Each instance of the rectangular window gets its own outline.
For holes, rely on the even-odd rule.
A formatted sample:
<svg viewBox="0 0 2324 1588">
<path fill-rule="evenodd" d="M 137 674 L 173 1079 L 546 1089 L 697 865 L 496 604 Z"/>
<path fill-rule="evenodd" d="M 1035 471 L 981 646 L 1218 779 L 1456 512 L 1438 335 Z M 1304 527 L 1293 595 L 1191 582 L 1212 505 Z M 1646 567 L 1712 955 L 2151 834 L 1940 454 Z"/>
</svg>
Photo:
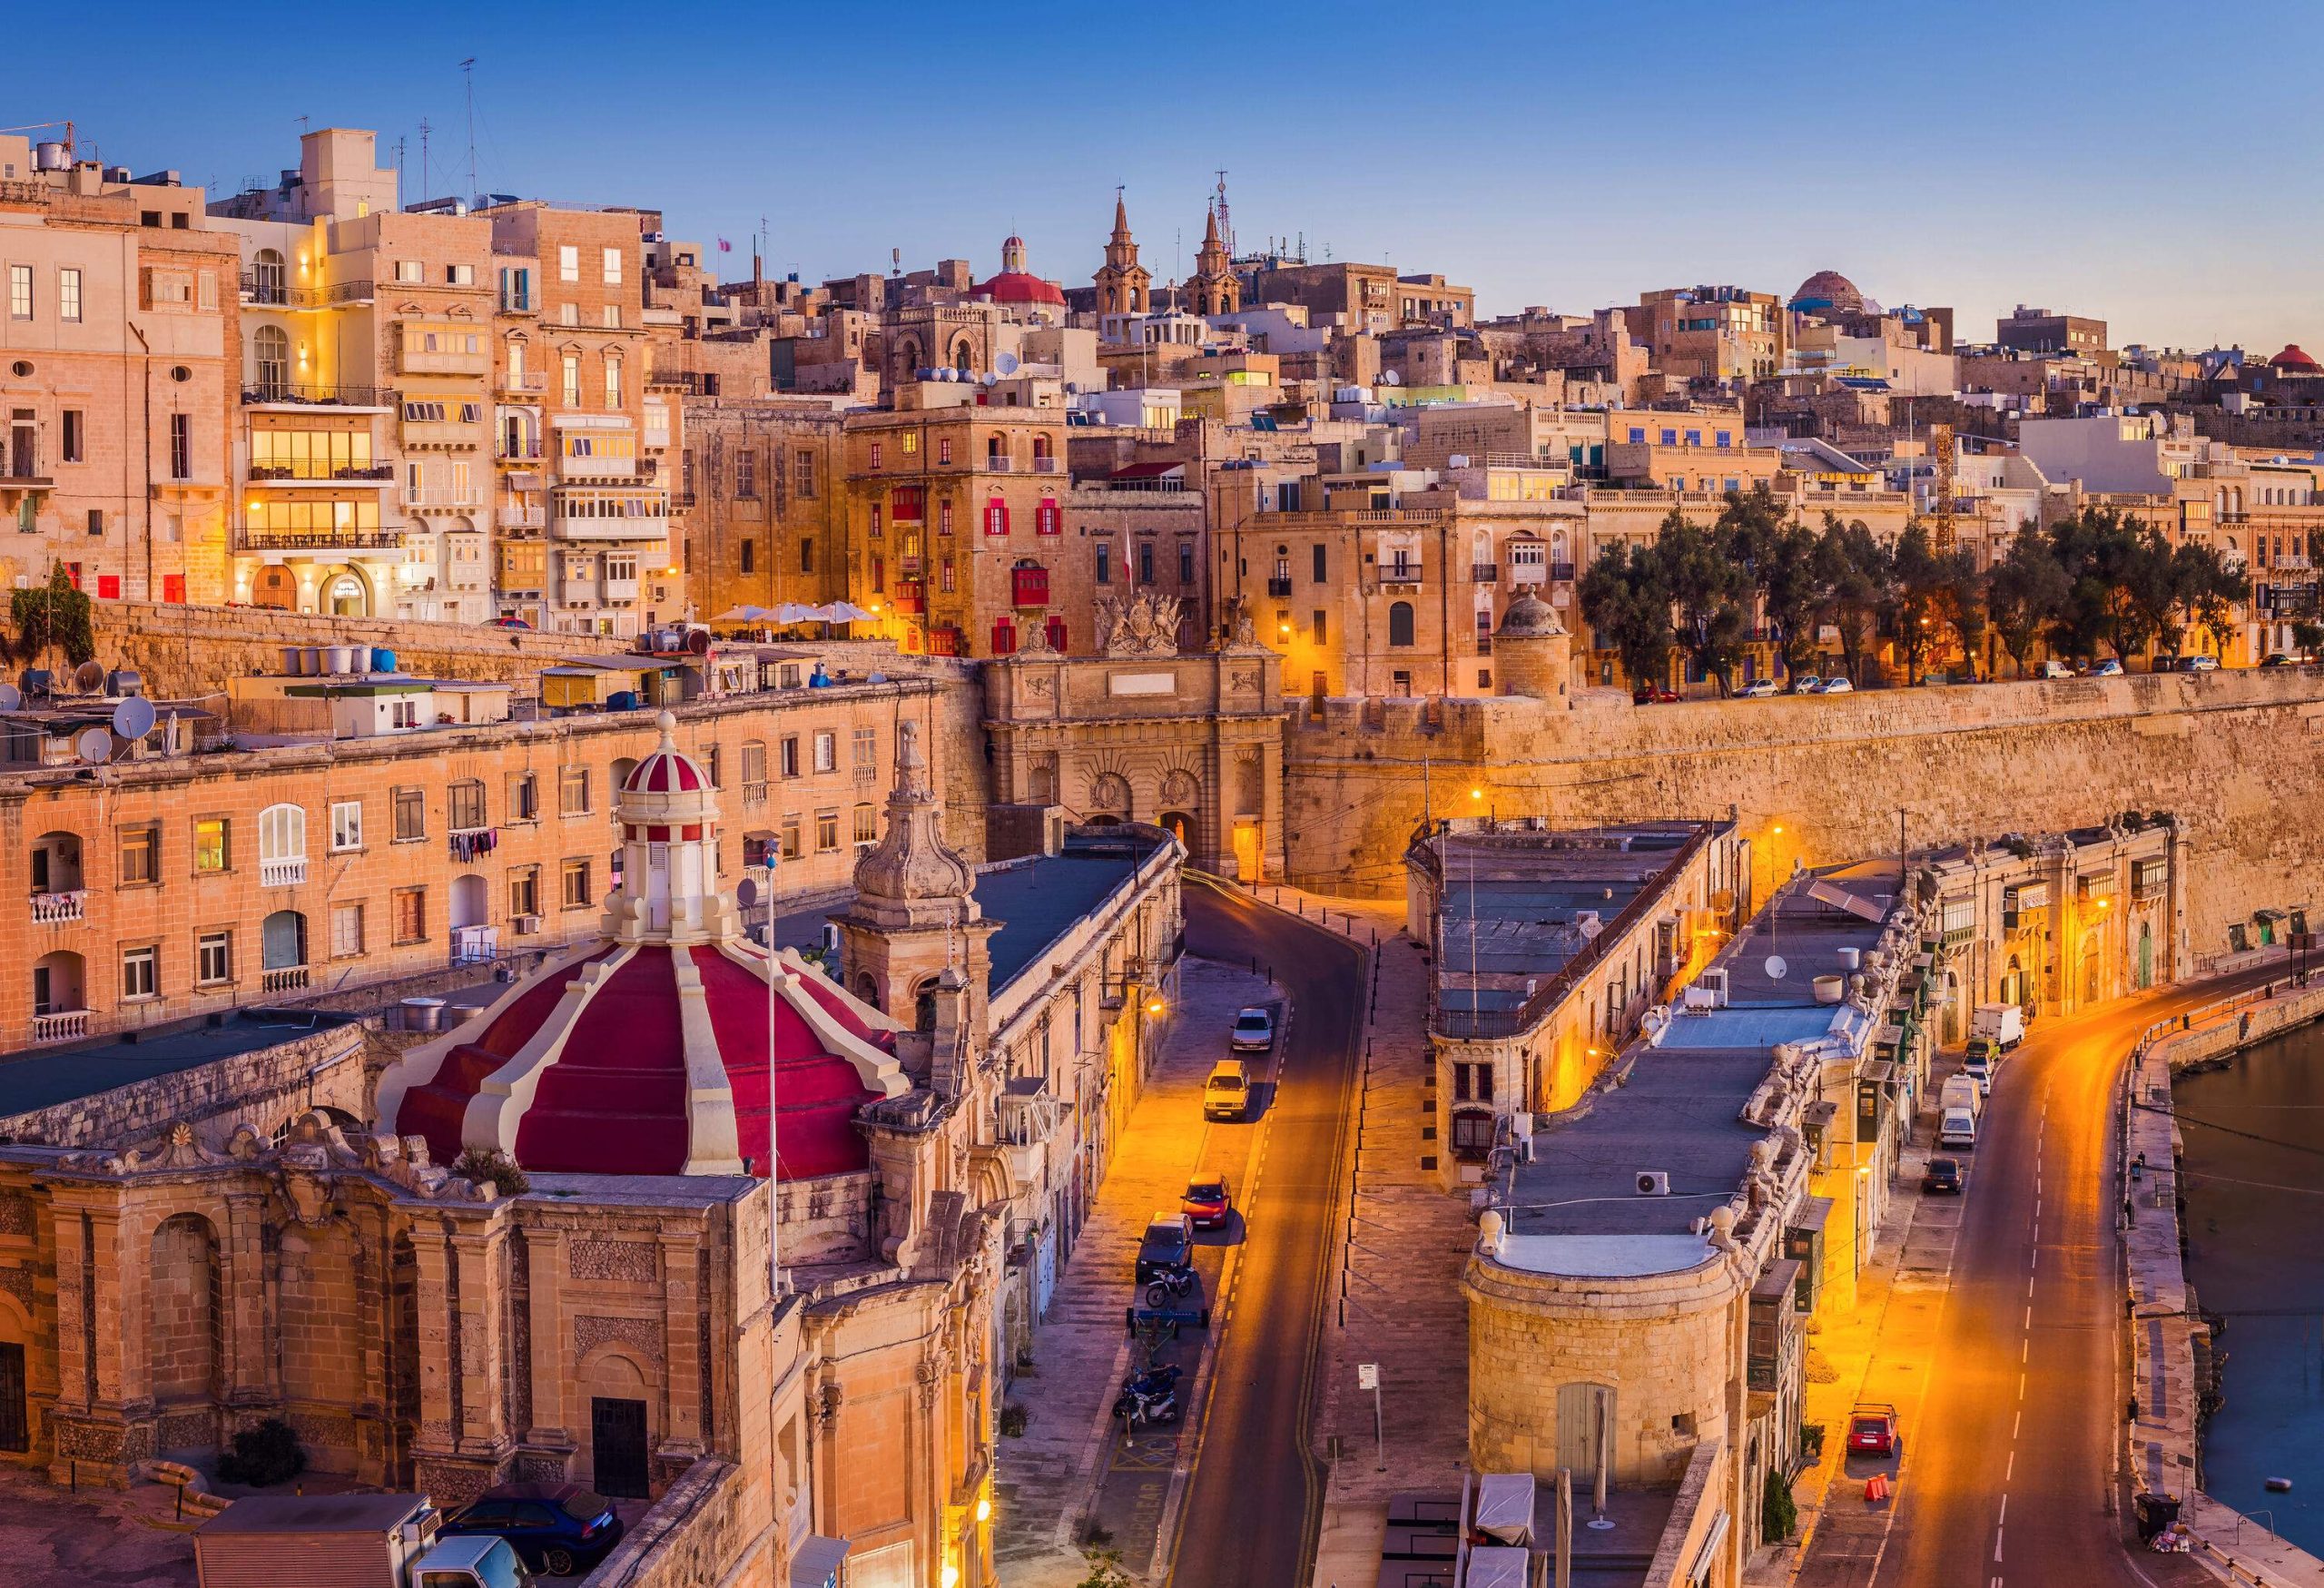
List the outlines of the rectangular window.
<svg viewBox="0 0 2324 1588">
<path fill-rule="evenodd" d="M 539 869 L 536 864 L 511 868 L 508 878 L 508 910 L 511 916 L 527 916 L 538 914 L 538 891 Z"/>
<path fill-rule="evenodd" d="M 577 282 L 579 279 L 579 251 L 577 245 L 566 244 L 558 246 L 557 256 L 559 278 L 561 281 Z"/>
<path fill-rule="evenodd" d="M 120 835 L 118 881 L 121 885 L 150 885 L 160 882 L 160 828 L 153 824 L 122 829 Z"/>
<path fill-rule="evenodd" d="M 423 839 L 426 835 L 426 799 L 424 787 L 398 787 L 393 792 L 394 839 L 399 843 Z"/>
<path fill-rule="evenodd" d="M 563 908 L 569 910 L 586 909 L 595 902 L 591 884 L 591 863 L 587 858 L 564 860 L 561 869 L 561 901 Z"/>
<path fill-rule="evenodd" d="M 334 958 L 359 957 L 364 952 L 364 905 L 358 902 L 333 905 L 330 916 L 330 952 Z"/>
<path fill-rule="evenodd" d="M 780 774 L 784 779 L 799 777 L 801 769 L 799 742 L 796 736 L 787 736 L 780 741 L 779 755 Z"/>
<path fill-rule="evenodd" d="M 606 247 L 601 250 L 602 279 L 605 284 L 619 284 L 623 279 L 623 251 L 617 247 Z"/>
<path fill-rule="evenodd" d="M 797 813 L 787 813 L 783 819 L 780 831 L 780 854 L 783 859 L 793 860 L 799 858 L 802 852 L 801 839 L 802 833 L 801 820 Z"/>
<path fill-rule="evenodd" d="M 853 771 L 857 782 L 873 781 L 877 774 L 877 736 L 875 728 L 861 727 L 853 730 L 852 742 Z"/>
<path fill-rule="evenodd" d="M 858 804 L 853 810 L 852 840 L 858 843 L 875 843 L 878 836 L 877 806 L 868 802 Z"/>
<path fill-rule="evenodd" d="M 415 260 L 397 260 L 394 265 L 394 279 L 398 283 L 420 284 L 425 282 L 425 261 Z"/>
<path fill-rule="evenodd" d="M 358 850 L 363 848 L 362 805 L 359 801 L 334 802 L 330 807 L 330 847 L 333 852 L 345 852 Z"/>
<path fill-rule="evenodd" d="M 193 866 L 197 873 L 223 873 L 231 868 L 230 821 L 225 818 L 202 818 L 195 821 Z"/>
<path fill-rule="evenodd" d="M 211 985 L 231 981 L 232 975 L 231 932 L 222 931 L 202 933 L 197 939 L 197 981 L 199 984 Z"/>
<path fill-rule="evenodd" d="M 801 499 L 813 499 L 816 496 L 815 456 L 812 452 L 803 450 L 796 453 L 794 460 L 793 483 L 795 493 Z"/>
<path fill-rule="evenodd" d="M 814 544 L 812 537 L 802 538 L 800 544 L 800 572 L 803 574 L 812 574 L 814 570 L 813 547 Z"/>
<path fill-rule="evenodd" d="M 191 414 L 174 413 L 170 416 L 170 460 L 171 478 L 177 480 L 186 480 L 192 478 L 191 454 Z"/>
<path fill-rule="evenodd" d="M 567 354 L 563 357 L 561 370 L 561 384 L 564 405 L 569 408 L 578 408 L 581 402 L 581 388 L 580 360 L 578 354 Z"/>
<path fill-rule="evenodd" d="M 813 736 L 813 771 L 819 774 L 836 771 L 836 734 L 830 731 L 817 731 Z"/>
<path fill-rule="evenodd" d="M 1315 582 L 1322 583 L 1326 581 L 1327 557 L 1325 546 L 1317 543 L 1312 548 L 1312 577 Z"/>
<path fill-rule="evenodd" d="M 1153 546 L 1150 542 L 1138 544 L 1138 582 L 1142 585 L 1150 585 L 1155 582 Z"/>
<path fill-rule="evenodd" d="M 746 449 L 738 451 L 735 459 L 735 496 L 743 498 L 755 498 L 757 495 L 756 481 L 756 454 L 754 449 Z"/>
<path fill-rule="evenodd" d="M 1178 582 L 1183 586 L 1191 586 L 1195 581 L 1195 549 L 1192 542 L 1181 542 L 1178 547 Z"/>
<path fill-rule="evenodd" d="M 394 941 L 400 945 L 424 941 L 426 934 L 426 889 L 421 887 L 399 889 L 392 894 Z"/>
<path fill-rule="evenodd" d="M 79 268 L 60 269 L 58 297 L 60 321 L 79 323 L 84 319 L 82 292 L 83 275 Z"/>
<path fill-rule="evenodd" d="M 839 816 L 836 809 L 822 809 L 815 813 L 815 839 L 817 853 L 830 853 L 839 848 Z"/>
<path fill-rule="evenodd" d="M 474 285 L 474 265 L 468 263 L 454 263 L 447 266 L 447 284 L 460 286 Z"/>
<path fill-rule="evenodd" d="M 122 958 L 122 1000 L 126 1001 L 155 998 L 158 989 L 158 946 L 143 945 L 123 951 Z"/>
<path fill-rule="evenodd" d="M 448 789 L 448 825 L 455 832 L 473 832 L 488 826 L 485 785 L 479 781 L 469 779 L 452 783 Z"/>
<path fill-rule="evenodd" d="M 10 264 L 9 269 L 9 312 L 11 320 L 28 321 L 33 318 L 33 267 L 28 264 Z"/>
<path fill-rule="evenodd" d="M 1326 639 L 1326 611 L 1323 609 L 1314 609 L 1311 614 L 1311 642 L 1319 646 L 1324 644 Z"/>
<path fill-rule="evenodd" d="M 507 804 L 511 822 L 529 822 L 537 820 L 539 814 L 538 774 L 529 772 L 510 774 Z"/>
<path fill-rule="evenodd" d="M 83 410 L 66 409 L 61 412 L 62 443 L 62 461 L 74 463 L 85 461 L 85 421 Z"/>
<path fill-rule="evenodd" d="M 1103 586 L 1111 584 L 1111 566 L 1110 547 L 1108 543 L 1101 541 L 1095 544 L 1095 583 Z"/>
<path fill-rule="evenodd" d="M 589 767 L 578 765 L 568 765 L 561 769 L 559 776 L 560 810 L 562 814 L 570 815 L 588 813 L 591 808 L 591 776 Z"/>
</svg>

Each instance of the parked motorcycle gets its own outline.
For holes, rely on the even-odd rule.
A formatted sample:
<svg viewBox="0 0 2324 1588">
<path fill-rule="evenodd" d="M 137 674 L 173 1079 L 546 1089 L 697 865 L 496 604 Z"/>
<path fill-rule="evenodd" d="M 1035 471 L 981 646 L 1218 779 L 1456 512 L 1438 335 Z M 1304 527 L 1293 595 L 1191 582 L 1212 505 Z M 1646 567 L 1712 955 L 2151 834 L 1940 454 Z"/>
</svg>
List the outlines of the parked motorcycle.
<svg viewBox="0 0 2324 1588">
<path fill-rule="evenodd" d="M 1113 1405 L 1112 1415 L 1133 1429 L 1147 1425 L 1175 1422 L 1180 1415 L 1178 1396 L 1174 1385 L 1166 1385 L 1154 1394 L 1144 1393 L 1134 1387 L 1125 1387 Z"/>
<path fill-rule="evenodd" d="M 1144 1292 L 1148 1307 L 1159 1308 L 1192 1291 L 1196 1282 L 1195 1272 L 1190 1267 L 1159 1271 L 1147 1285 Z"/>
</svg>

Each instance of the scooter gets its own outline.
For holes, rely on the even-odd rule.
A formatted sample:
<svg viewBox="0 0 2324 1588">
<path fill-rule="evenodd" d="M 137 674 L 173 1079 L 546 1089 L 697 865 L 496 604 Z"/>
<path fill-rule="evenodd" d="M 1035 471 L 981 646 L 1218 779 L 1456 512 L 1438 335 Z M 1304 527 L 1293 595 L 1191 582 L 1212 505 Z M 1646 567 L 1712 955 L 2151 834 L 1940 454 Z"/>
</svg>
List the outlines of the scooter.
<svg viewBox="0 0 2324 1588">
<path fill-rule="evenodd" d="M 1154 1393 L 1146 1393 L 1136 1387 L 1126 1386 L 1114 1404 L 1111 1414 L 1133 1429 L 1147 1425 L 1175 1422 L 1181 1413 L 1175 1386 L 1166 1385 Z"/>
</svg>

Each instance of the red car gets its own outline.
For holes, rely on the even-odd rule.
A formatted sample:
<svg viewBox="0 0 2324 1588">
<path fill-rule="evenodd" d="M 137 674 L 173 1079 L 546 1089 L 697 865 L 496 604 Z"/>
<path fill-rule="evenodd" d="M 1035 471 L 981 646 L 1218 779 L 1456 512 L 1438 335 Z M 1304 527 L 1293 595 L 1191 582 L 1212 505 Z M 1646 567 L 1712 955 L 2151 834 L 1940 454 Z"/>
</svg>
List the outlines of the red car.
<svg viewBox="0 0 2324 1588">
<path fill-rule="evenodd" d="M 1182 1199 L 1182 1211 L 1196 1228 L 1221 1228 L 1227 1224 L 1233 1214 L 1230 1189 L 1225 1175 L 1198 1175 L 1190 1181 Z"/>
<path fill-rule="evenodd" d="M 1681 698 L 1677 693 L 1664 686 L 1653 686 L 1640 688 L 1633 692 L 1634 705 L 1668 704 L 1679 703 Z"/>
<path fill-rule="evenodd" d="M 1900 1454 L 1901 1443 L 1896 1409 L 1893 1405 L 1882 1403 L 1862 1403 L 1856 1406 L 1850 1415 L 1846 1448 L 1849 1455 L 1864 1455 L 1886 1458 Z"/>
</svg>

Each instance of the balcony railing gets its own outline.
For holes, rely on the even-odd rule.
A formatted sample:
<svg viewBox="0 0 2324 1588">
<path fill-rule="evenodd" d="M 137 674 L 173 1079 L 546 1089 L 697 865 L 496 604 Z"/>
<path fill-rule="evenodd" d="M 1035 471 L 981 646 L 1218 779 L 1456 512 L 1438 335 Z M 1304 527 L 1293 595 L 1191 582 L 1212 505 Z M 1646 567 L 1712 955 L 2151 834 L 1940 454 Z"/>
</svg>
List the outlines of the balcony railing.
<svg viewBox="0 0 2324 1588">
<path fill-rule="evenodd" d="M 496 379 L 496 389 L 505 393 L 527 394 L 538 394 L 546 390 L 546 374 L 538 371 L 515 373 L 503 371 Z"/>
<path fill-rule="evenodd" d="M 445 487 L 409 490 L 404 494 L 407 506 L 418 508 L 448 509 L 473 509 L 481 506 L 481 497 L 474 486 L 465 490 Z"/>
<path fill-rule="evenodd" d="M 493 850 L 497 843 L 497 829 L 488 825 L 468 827 L 453 827 L 447 833 L 448 849 L 454 861 L 465 863 L 474 863 Z"/>
<path fill-rule="evenodd" d="M 1492 583 L 1497 581 L 1499 577 L 1499 565 L 1495 562 L 1472 563 L 1471 578 L 1475 583 Z"/>
<path fill-rule="evenodd" d="M 1575 576 L 1575 565 L 1571 562 L 1557 562 L 1550 565 L 1549 574 L 1551 582 L 1571 582 Z"/>
<path fill-rule="evenodd" d="M 252 483 L 276 483 L 290 482 L 318 483 L 379 482 L 390 481 L 396 477 L 393 464 L 381 463 L 369 466 L 346 466 L 331 469 L 290 465 L 251 466 L 247 476 Z"/>
<path fill-rule="evenodd" d="M 1380 565 L 1378 578 L 1383 585 L 1417 585 L 1423 581 L 1423 565 L 1416 562 L 1395 561 Z"/>
<path fill-rule="evenodd" d="M 924 613 L 926 607 L 924 587 L 900 585 L 893 595 L 893 605 L 898 613 L 907 615 L 919 615 Z"/>
<path fill-rule="evenodd" d="M 302 965 L 265 970 L 261 972 L 261 991 L 267 995 L 306 991 L 310 985 L 310 968 Z"/>
<path fill-rule="evenodd" d="M 1274 577 L 1267 580 L 1267 593 L 1271 597 L 1286 598 L 1293 594 L 1293 581 L 1287 577 Z"/>
<path fill-rule="evenodd" d="M 1046 607 L 1049 600 L 1049 583 L 1047 570 L 1015 570 L 1012 578 L 1012 604 L 1019 608 Z"/>
<path fill-rule="evenodd" d="M 254 272 L 245 272 L 241 276 L 240 297 L 242 303 L 252 306 L 309 309 L 371 301 L 376 292 L 370 281 L 348 281 L 320 288 L 291 287 L 282 282 L 260 280 Z"/>
<path fill-rule="evenodd" d="M 307 862 L 304 856 L 261 860 L 260 868 L 261 887 L 290 886 L 303 883 L 306 880 Z"/>
<path fill-rule="evenodd" d="M 34 893 L 31 897 L 31 920 L 35 924 L 55 924 L 81 921 L 84 915 L 85 890 Z"/>
<path fill-rule="evenodd" d="M 263 380 L 243 389 L 241 400 L 247 405 L 267 404 L 389 408 L 394 400 L 394 389 L 326 382 L 299 382 Z"/>
<path fill-rule="evenodd" d="M 495 456 L 497 460 L 505 462 L 536 461 L 545 457 L 541 442 L 532 441 L 512 445 L 504 440 L 495 448 Z"/>
<path fill-rule="evenodd" d="M 33 1022 L 33 1041 L 37 1044 L 72 1040 L 85 1036 L 89 1029 L 90 1011 L 82 1009 L 34 1015 Z"/>
<path fill-rule="evenodd" d="M 989 471 L 999 472 L 1011 472 L 1013 468 L 1011 457 L 1005 454 L 989 454 L 985 459 L 985 467 Z"/>
<path fill-rule="evenodd" d="M 545 511 L 540 506 L 520 508 L 503 507 L 496 510 L 496 522 L 501 529 L 518 530 L 522 529 L 539 530 L 545 526 Z"/>
<path fill-rule="evenodd" d="M 1037 455 L 1032 460 L 1032 466 L 1035 472 L 1043 473 L 1054 473 L 1059 471 L 1060 460 L 1053 455 L 1048 456 Z"/>
<path fill-rule="evenodd" d="M 290 531 L 237 529 L 236 548 L 244 551 L 395 550 L 402 547 L 401 531 L 384 528 L 338 530 Z"/>
</svg>

